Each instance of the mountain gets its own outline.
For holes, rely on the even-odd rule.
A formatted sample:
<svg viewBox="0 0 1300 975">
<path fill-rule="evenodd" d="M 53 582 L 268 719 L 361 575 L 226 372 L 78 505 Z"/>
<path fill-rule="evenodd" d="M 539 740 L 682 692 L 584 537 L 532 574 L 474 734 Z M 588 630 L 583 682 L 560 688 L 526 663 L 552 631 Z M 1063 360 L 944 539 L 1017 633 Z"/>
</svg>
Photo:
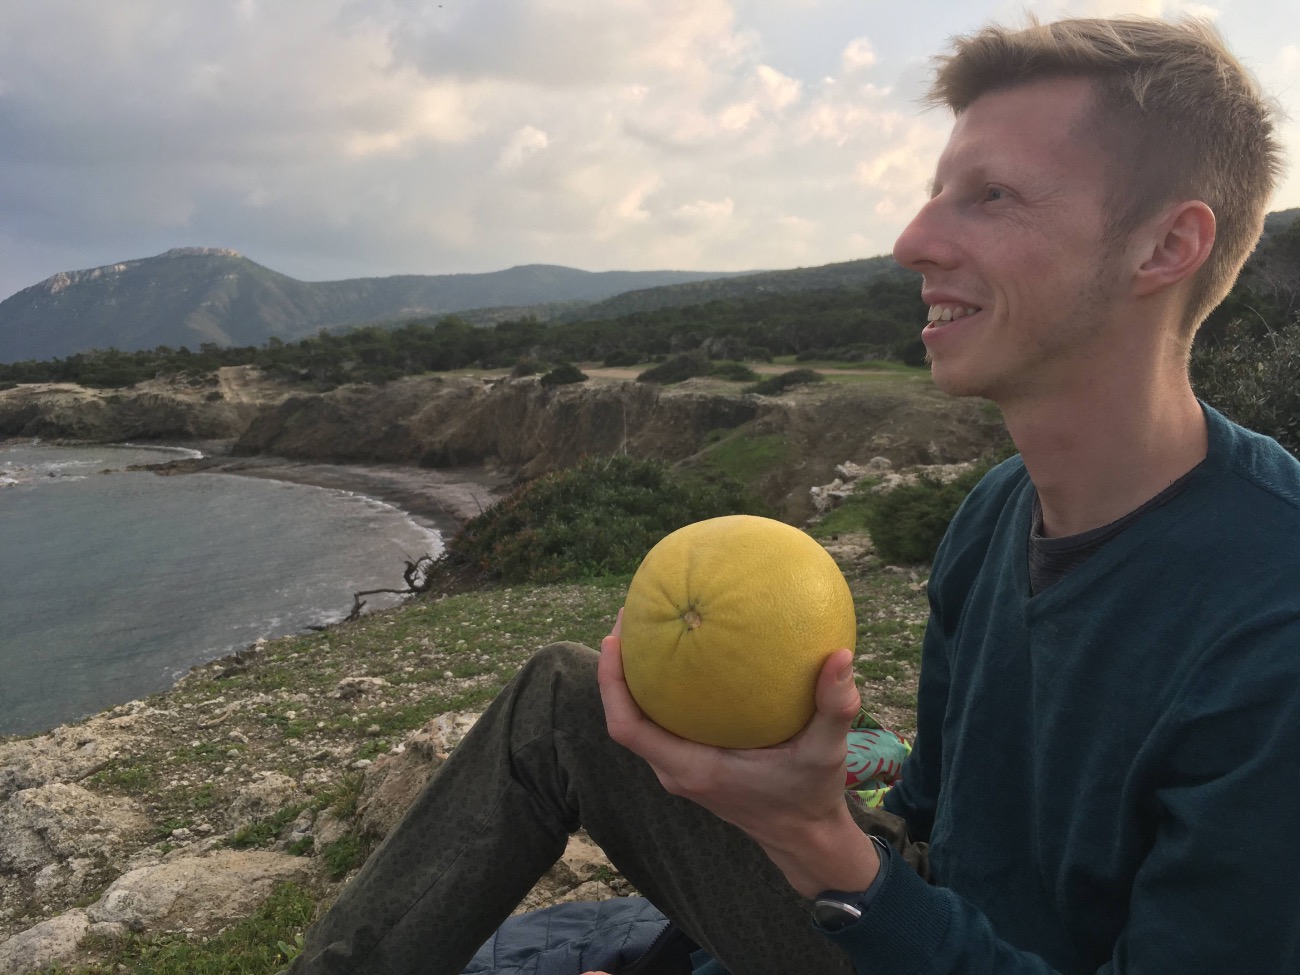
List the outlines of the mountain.
<svg viewBox="0 0 1300 975">
<path fill-rule="evenodd" d="M 161 346 L 260 345 L 273 336 L 290 342 L 325 328 L 388 320 L 419 318 L 481 308 L 588 303 L 633 290 L 727 276 L 727 272 L 643 271 L 588 272 L 560 266 L 530 265 L 482 274 L 410 275 L 305 283 L 262 266 L 229 249 L 178 248 L 159 256 L 55 275 L 0 302 L 0 362 L 65 356 L 92 348 L 145 349 Z"/>
<path fill-rule="evenodd" d="M 883 276 L 911 277 L 913 273 L 901 267 L 888 255 L 806 268 L 758 272 L 693 282 L 667 285 L 627 292 L 553 316 L 560 320 L 605 319 L 666 308 L 681 307 L 728 299 L 746 300 L 782 293 L 844 290 L 863 287 Z"/>
</svg>

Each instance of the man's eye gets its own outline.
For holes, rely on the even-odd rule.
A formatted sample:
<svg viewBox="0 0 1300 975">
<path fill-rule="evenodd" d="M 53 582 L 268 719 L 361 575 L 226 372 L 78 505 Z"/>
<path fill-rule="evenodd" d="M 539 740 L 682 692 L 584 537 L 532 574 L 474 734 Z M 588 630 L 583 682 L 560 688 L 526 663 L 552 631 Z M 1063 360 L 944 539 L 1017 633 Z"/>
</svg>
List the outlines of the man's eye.
<svg viewBox="0 0 1300 975">
<path fill-rule="evenodd" d="M 992 201 L 996 201 L 1005 198 L 1006 192 L 1002 187 L 990 186 L 985 189 L 983 198 L 985 202 Z"/>
</svg>

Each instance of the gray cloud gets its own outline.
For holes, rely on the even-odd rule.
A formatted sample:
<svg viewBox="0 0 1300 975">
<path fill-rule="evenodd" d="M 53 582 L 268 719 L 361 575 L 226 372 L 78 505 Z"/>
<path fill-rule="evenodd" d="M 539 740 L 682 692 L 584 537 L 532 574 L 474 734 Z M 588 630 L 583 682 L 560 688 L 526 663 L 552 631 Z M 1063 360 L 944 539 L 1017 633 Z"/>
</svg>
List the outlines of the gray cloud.
<svg viewBox="0 0 1300 975">
<path fill-rule="evenodd" d="M 915 104 L 926 56 L 950 33 L 973 26 L 995 11 L 949 0 L 921 0 L 904 10 L 867 10 L 852 0 L 449 0 L 250 0 L 219 5 L 198 0 L 46 0 L 0 8 L 0 298 L 59 270 L 98 265 L 189 244 L 234 247 L 258 262 L 307 280 L 390 273 L 487 270 L 539 260 L 595 269 L 670 267 L 729 269 L 813 264 L 883 253 L 921 196 L 947 123 L 938 113 L 917 116 Z M 1274 41 L 1257 55 L 1281 78 L 1294 78 L 1294 56 Z"/>
</svg>

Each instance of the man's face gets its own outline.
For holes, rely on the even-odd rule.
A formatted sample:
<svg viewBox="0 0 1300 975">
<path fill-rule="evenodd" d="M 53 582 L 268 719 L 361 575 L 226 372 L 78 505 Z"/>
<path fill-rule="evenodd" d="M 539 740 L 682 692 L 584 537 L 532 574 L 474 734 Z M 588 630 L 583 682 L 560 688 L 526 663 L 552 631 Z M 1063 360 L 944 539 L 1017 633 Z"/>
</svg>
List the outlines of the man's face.
<svg viewBox="0 0 1300 975">
<path fill-rule="evenodd" d="M 1018 399 L 1063 391 L 1070 383 L 1087 382 L 1089 364 L 1104 369 L 1105 336 L 1125 290 L 1116 248 L 1104 246 L 1108 171 L 1105 157 L 1082 132 L 1093 95 L 1088 81 L 1053 78 L 980 96 L 959 116 L 937 167 L 931 198 L 896 241 L 893 255 L 901 264 L 924 274 L 922 297 L 931 310 L 923 334 L 936 384 L 950 394 L 987 396 L 1005 407 Z"/>
</svg>

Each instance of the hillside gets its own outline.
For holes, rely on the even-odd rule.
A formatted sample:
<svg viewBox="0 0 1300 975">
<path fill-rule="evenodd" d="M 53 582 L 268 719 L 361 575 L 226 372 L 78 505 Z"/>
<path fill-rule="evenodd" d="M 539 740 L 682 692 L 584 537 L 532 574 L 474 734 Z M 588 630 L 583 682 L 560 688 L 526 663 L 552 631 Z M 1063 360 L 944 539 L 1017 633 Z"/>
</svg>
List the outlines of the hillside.
<svg viewBox="0 0 1300 975">
<path fill-rule="evenodd" d="M 679 308 L 728 299 L 753 300 L 777 294 L 822 291 L 837 291 L 863 287 L 884 276 L 913 277 L 912 273 L 903 269 L 889 255 L 813 267 L 761 272 L 723 278 L 660 286 L 623 293 L 593 304 L 552 317 L 562 321 L 607 319 L 670 308 Z"/>
<path fill-rule="evenodd" d="M 322 327 L 440 315 L 468 309 L 598 301 L 626 291 L 707 279 L 725 272 L 650 271 L 646 272 L 590 272 L 553 265 L 529 265 L 483 274 L 409 275 L 306 283 L 261 266 L 230 249 L 180 248 L 155 257 L 128 261 L 88 270 L 61 272 L 0 302 L 0 361 L 9 362 L 65 356 L 89 349 L 114 347 L 126 351 L 166 346 L 259 345 L 274 337 L 290 341 L 316 333 Z"/>
</svg>

